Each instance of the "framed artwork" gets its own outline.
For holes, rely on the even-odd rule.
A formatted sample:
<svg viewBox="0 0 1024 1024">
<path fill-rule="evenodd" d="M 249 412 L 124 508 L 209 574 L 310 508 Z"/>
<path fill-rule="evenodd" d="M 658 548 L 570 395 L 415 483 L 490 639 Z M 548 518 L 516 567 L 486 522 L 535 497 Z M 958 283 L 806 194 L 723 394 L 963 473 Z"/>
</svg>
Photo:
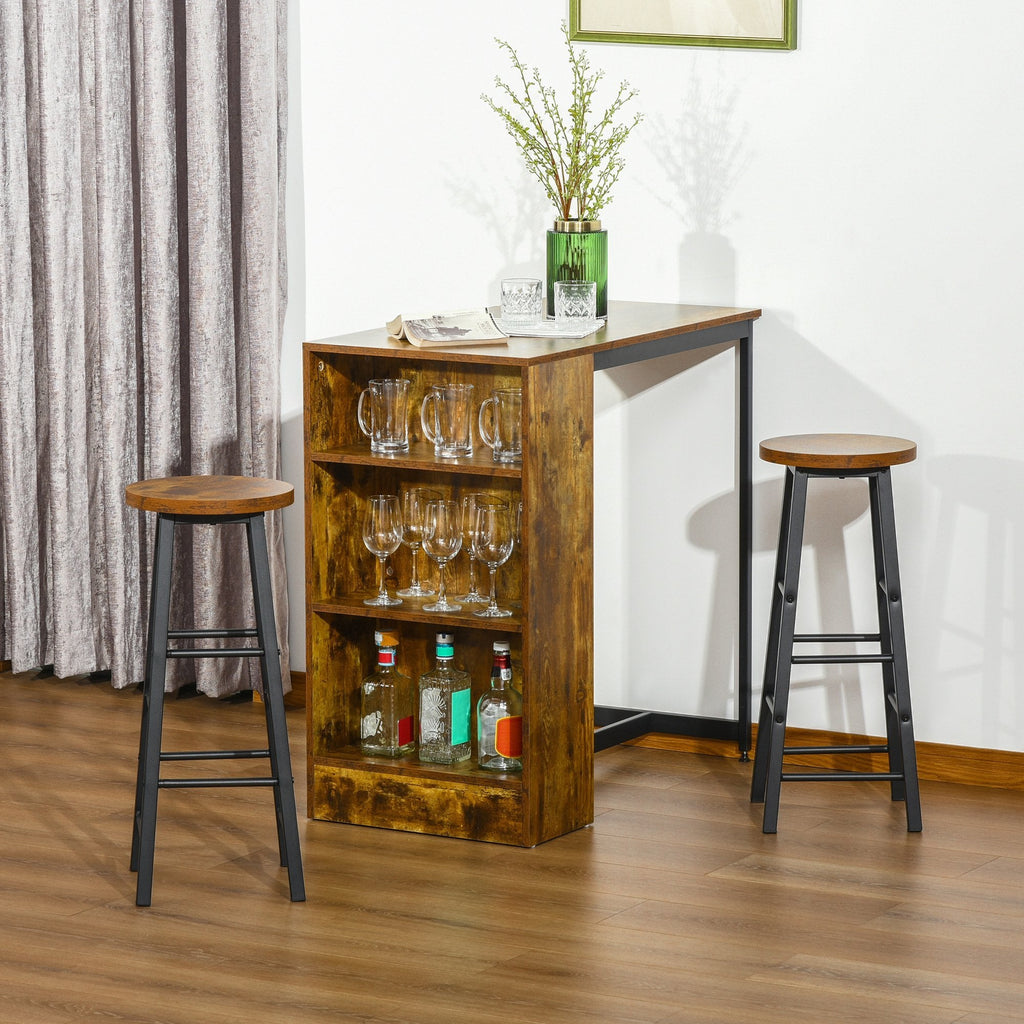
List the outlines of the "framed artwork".
<svg viewBox="0 0 1024 1024">
<path fill-rule="evenodd" d="M 797 20 L 797 0 L 570 0 L 570 36 L 573 40 L 674 45 L 792 50 L 796 48 Z"/>
</svg>

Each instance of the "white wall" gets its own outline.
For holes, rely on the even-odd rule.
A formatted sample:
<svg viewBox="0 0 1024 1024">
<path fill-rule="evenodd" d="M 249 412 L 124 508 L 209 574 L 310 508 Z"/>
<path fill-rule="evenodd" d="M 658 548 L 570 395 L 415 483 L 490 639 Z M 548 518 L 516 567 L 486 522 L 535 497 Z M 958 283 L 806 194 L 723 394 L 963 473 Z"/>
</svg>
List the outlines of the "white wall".
<svg viewBox="0 0 1024 1024">
<path fill-rule="evenodd" d="M 1012 311 L 1021 292 L 1024 158 L 1022 117 L 1024 4 L 1001 0 L 970 8 L 955 0 L 802 0 L 799 50 L 787 53 L 612 45 L 587 46 L 593 62 L 638 87 L 647 120 L 627 146 L 627 170 L 603 218 L 610 237 L 610 296 L 617 299 L 732 304 L 764 308 L 755 336 L 755 438 L 790 432 L 849 430 L 910 436 L 919 442 L 920 460 L 894 472 L 918 739 L 1024 750 L 1024 606 L 1015 588 L 1024 584 L 1024 471 L 1020 447 L 1022 345 Z M 551 213 L 480 94 L 504 70 L 491 38 L 504 37 L 550 78 L 565 78 L 559 25 L 566 7 L 543 0 L 516 3 L 302 0 L 293 12 L 291 302 L 285 358 L 285 476 L 302 484 L 299 342 L 377 325 L 402 310 L 495 303 L 499 280 L 514 273 L 543 274 L 543 238 Z M 732 714 L 734 605 L 733 361 L 730 349 L 701 362 L 681 357 L 599 375 L 597 394 L 597 701 L 713 715 Z M 853 485 L 817 489 L 805 563 L 801 627 L 870 628 L 873 614 L 864 491 Z M 881 731 L 877 675 L 846 670 L 803 676 L 793 724 Z M 759 679 L 781 490 L 779 471 L 756 464 L 755 679 Z M 302 658 L 302 510 L 294 509 L 288 531 L 296 667 Z"/>
</svg>

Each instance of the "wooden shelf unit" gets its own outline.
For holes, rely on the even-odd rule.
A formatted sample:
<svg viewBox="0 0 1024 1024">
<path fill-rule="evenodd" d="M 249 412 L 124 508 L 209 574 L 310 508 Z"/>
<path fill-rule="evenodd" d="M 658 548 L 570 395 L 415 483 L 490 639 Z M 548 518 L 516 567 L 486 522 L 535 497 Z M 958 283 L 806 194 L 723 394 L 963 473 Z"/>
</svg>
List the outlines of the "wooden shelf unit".
<svg viewBox="0 0 1024 1024">
<path fill-rule="evenodd" d="M 566 351 L 531 351 L 517 345 L 427 351 L 388 341 L 380 330 L 304 345 L 308 774 L 308 809 L 312 818 L 530 846 L 589 824 L 593 819 L 593 362 Z M 414 754 L 398 760 L 365 757 L 359 750 L 359 686 L 375 663 L 374 629 L 386 623 L 400 633 L 399 669 L 414 679 L 433 664 L 433 637 L 441 630 L 455 634 L 456 661 L 472 675 L 473 705 L 489 684 L 492 641 L 507 639 L 523 680 L 523 772 L 497 775 L 474 767 L 476 760 L 452 767 L 421 764 Z M 515 608 L 512 618 L 488 620 L 473 616 L 470 606 L 455 614 L 428 614 L 414 598 L 385 611 L 362 604 L 376 590 L 376 562 L 361 542 L 361 519 L 369 494 L 398 493 L 413 485 L 432 486 L 453 497 L 479 489 L 523 505 L 521 542 L 498 574 L 499 599 Z M 474 384 L 474 412 L 495 387 L 520 386 L 523 390 L 524 458 L 521 466 L 497 464 L 481 441 L 471 459 L 438 459 L 420 433 L 418 406 L 432 384 L 446 380 Z M 374 456 L 355 422 L 357 397 L 371 378 L 400 376 L 411 380 L 411 452 L 400 456 Z M 390 591 L 409 583 L 411 553 L 404 545 L 389 559 Z M 469 559 L 462 553 L 447 569 L 450 595 L 466 591 Z"/>
</svg>

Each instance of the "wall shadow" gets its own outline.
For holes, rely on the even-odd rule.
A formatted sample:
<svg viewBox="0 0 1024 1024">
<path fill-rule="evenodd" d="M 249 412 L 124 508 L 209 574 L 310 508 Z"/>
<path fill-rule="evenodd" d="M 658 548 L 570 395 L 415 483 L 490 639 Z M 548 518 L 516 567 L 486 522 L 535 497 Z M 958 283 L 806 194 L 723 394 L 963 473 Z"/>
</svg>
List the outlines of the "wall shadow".
<svg viewBox="0 0 1024 1024">
<path fill-rule="evenodd" d="M 745 127 L 737 123 L 736 112 L 739 88 L 726 84 L 719 64 L 711 74 L 694 60 L 687 83 L 676 105 L 680 115 L 670 120 L 656 115 L 647 122 L 648 147 L 667 179 L 667 188 L 647 188 L 681 225 L 685 233 L 679 249 L 680 294 L 687 301 L 735 304 L 736 252 L 724 231 L 732 219 L 728 203 L 729 196 L 750 162 Z"/>
<path fill-rule="evenodd" d="M 813 480 L 809 485 L 801 567 L 798 630 L 808 632 L 818 628 L 807 623 L 826 611 L 830 625 L 843 629 L 853 629 L 854 611 L 847 571 L 850 554 L 846 541 L 846 528 L 867 514 L 869 505 L 867 486 L 864 482 Z M 711 610 L 699 695 L 700 706 L 726 706 L 733 695 L 733 670 L 738 654 L 736 632 L 739 563 L 735 532 L 725 537 L 721 524 L 738 522 L 738 500 L 735 490 L 715 497 L 697 508 L 688 518 L 686 536 L 694 546 L 712 552 L 715 558 L 714 587 L 709 599 Z M 830 721 L 859 722 L 862 729 L 865 719 L 858 671 L 855 666 L 829 665 L 793 673 L 792 692 L 822 690 Z M 753 505 L 762 512 L 754 517 L 753 556 L 768 566 L 768 594 L 755 593 L 755 603 L 764 603 L 765 618 L 770 601 L 783 492 L 783 477 L 755 484 Z M 763 676 L 763 664 L 752 665 L 753 686 L 756 690 Z M 755 637 L 754 649 L 761 650 L 765 637 Z M 817 607 L 811 607 L 810 596 L 815 595 Z"/>
<path fill-rule="evenodd" d="M 488 288 L 488 295 L 499 301 L 501 280 L 512 277 L 544 278 L 546 262 L 546 228 L 554 224 L 551 204 L 535 181 L 524 168 L 516 178 L 509 177 L 502 181 L 468 181 L 453 168 L 445 167 L 445 184 L 453 205 L 464 211 L 481 225 L 480 236 L 490 236 L 497 254 L 496 269 Z"/>
<path fill-rule="evenodd" d="M 937 489 L 939 503 L 935 538 L 927 565 L 926 584 L 929 597 L 926 629 L 933 642 L 925 646 L 920 659 L 923 676 L 956 696 L 957 716 L 976 721 L 980 735 L 1002 737 L 1003 749 L 1019 749 L 1024 729 L 1024 601 L 1020 585 L 1024 577 L 1024 461 L 976 454 L 958 454 L 931 458 L 926 467 L 927 482 Z"/>
</svg>

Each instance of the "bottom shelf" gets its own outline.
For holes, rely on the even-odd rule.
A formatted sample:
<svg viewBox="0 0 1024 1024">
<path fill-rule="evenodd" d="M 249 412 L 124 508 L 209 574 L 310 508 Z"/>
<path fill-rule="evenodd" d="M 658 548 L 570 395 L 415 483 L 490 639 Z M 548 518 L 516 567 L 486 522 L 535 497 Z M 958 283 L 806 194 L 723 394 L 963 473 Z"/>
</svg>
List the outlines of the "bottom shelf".
<svg viewBox="0 0 1024 1024">
<path fill-rule="evenodd" d="M 315 757 L 311 763 L 309 805 L 311 818 L 522 846 L 534 846 L 538 840 L 530 835 L 525 821 L 522 779 L 519 775 L 491 774 L 469 766 L 433 767 L 402 760 L 390 764 L 354 756 Z"/>
</svg>

